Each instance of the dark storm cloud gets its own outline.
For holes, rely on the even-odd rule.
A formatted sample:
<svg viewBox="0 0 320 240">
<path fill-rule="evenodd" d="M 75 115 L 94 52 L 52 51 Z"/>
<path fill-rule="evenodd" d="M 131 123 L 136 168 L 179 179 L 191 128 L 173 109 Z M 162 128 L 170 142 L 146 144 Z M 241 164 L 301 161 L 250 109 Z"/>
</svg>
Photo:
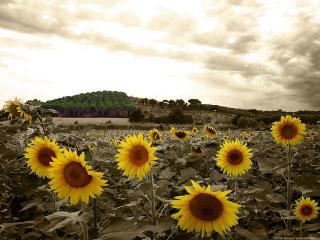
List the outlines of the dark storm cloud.
<svg viewBox="0 0 320 240">
<path fill-rule="evenodd" d="M 311 107 L 319 109 L 320 107 L 320 35 L 319 37 L 320 22 L 315 20 L 307 14 L 304 13 L 295 17 L 298 22 L 295 30 L 290 33 L 286 38 L 276 40 L 273 44 L 273 50 L 272 59 L 283 67 L 283 84 L 286 88 L 291 90 L 296 94 L 296 98 L 300 101 L 309 104 Z"/>
</svg>

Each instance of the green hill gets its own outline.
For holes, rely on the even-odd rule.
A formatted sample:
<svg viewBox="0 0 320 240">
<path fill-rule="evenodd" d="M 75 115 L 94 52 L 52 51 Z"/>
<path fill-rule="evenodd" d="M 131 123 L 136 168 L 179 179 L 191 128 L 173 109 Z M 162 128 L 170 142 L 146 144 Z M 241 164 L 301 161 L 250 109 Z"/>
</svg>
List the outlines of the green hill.
<svg viewBox="0 0 320 240">
<path fill-rule="evenodd" d="M 61 117 L 127 117 L 129 112 L 133 107 L 133 103 L 126 93 L 122 92 L 112 91 L 98 91 L 96 92 L 83 93 L 76 95 L 63 97 L 45 102 L 44 107 L 49 108 L 55 109 L 59 112 Z"/>
</svg>

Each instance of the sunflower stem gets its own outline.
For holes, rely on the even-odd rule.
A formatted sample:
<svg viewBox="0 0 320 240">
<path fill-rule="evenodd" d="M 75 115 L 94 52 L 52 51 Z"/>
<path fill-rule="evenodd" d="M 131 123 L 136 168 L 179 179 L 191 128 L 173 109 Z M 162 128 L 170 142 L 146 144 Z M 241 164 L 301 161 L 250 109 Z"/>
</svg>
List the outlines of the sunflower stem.
<svg viewBox="0 0 320 240">
<path fill-rule="evenodd" d="M 88 225 L 87 227 L 86 223 L 80 223 L 81 228 L 82 230 L 83 240 L 89 240 L 88 231 Z M 87 211 L 88 204 L 87 206 L 85 203 L 81 202 L 82 212 L 82 214 L 85 214 Z"/>
<path fill-rule="evenodd" d="M 152 218 L 152 224 L 155 225 L 156 225 L 156 213 L 155 204 L 156 206 L 155 202 L 156 200 L 155 198 L 154 183 L 153 174 L 151 170 L 149 173 L 149 178 L 151 186 L 151 202 Z"/>
<path fill-rule="evenodd" d="M 234 187 L 235 195 L 234 193 L 235 197 L 235 200 L 238 200 L 238 191 L 239 185 L 238 184 L 238 180 L 235 176 L 234 181 Z"/>
<path fill-rule="evenodd" d="M 292 231 L 292 226 L 290 216 L 291 218 L 291 197 L 292 193 L 291 184 L 291 147 L 290 143 L 287 147 L 287 153 L 288 169 L 287 186 L 287 209 L 289 213 L 289 218 L 287 220 L 287 230 Z"/>
<path fill-rule="evenodd" d="M 52 192 L 53 204 L 53 209 L 55 213 L 58 209 L 57 208 L 57 198 L 56 193 L 52 191 L 51 194 Z"/>
<path fill-rule="evenodd" d="M 88 232 L 86 226 L 85 228 L 84 223 L 80 222 L 80 224 L 82 232 L 83 240 L 89 240 L 88 236 Z"/>
<path fill-rule="evenodd" d="M 300 221 L 299 233 L 299 237 L 302 237 L 303 235 L 302 228 L 303 230 L 303 223 L 304 222 Z"/>
<path fill-rule="evenodd" d="M 94 227 L 97 228 L 97 217 L 98 213 L 97 206 L 96 198 L 93 199 L 94 208 L 93 215 Z"/>
</svg>

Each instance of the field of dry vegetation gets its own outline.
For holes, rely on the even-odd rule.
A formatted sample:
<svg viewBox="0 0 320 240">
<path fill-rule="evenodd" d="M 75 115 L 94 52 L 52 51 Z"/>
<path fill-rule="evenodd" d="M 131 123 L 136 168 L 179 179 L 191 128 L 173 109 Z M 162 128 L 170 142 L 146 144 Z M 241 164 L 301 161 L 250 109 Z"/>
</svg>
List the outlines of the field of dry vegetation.
<svg viewBox="0 0 320 240">
<path fill-rule="evenodd" d="M 41 128 L 32 126 L 24 128 L 11 128 L 1 127 L 0 132 L 0 239 L 108 239 L 113 240 L 146 239 L 197 239 L 202 235 L 197 233 L 188 233 L 177 226 L 177 221 L 170 216 L 178 211 L 169 204 L 175 197 L 186 194 L 184 187 L 190 185 L 190 179 L 204 186 L 211 184 L 213 191 L 222 190 L 232 190 L 229 199 L 241 205 L 238 224 L 222 236 L 213 231 L 210 239 L 281 239 L 280 236 L 302 236 L 316 239 L 320 239 L 320 226 L 319 217 L 301 225 L 294 215 L 286 210 L 287 174 L 287 158 L 285 147 L 276 144 L 269 131 L 246 130 L 252 136 L 243 137 L 242 130 L 218 130 L 219 135 L 213 139 L 203 137 L 202 126 L 198 126 L 198 132 L 190 135 L 190 139 L 184 140 L 173 139 L 168 128 L 162 131 L 163 139 L 155 144 L 158 159 L 152 169 L 154 181 L 152 186 L 147 176 L 143 181 L 126 178 L 118 168 L 114 157 L 118 152 L 115 141 L 132 134 L 142 133 L 146 138 L 149 131 L 125 130 L 114 130 L 87 128 L 80 130 L 71 130 L 61 127 L 51 129 L 49 136 L 61 146 L 80 152 L 84 152 L 88 163 L 95 170 L 103 172 L 103 176 L 108 182 L 101 195 L 94 199 L 90 198 L 89 204 L 70 205 L 68 201 L 59 200 L 53 202 L 53 194 L 48 185 L 48 179 L 41 179 L 30 172 L 23 154 L 28 143 L 35 137 L 41 135 Z M 303 142 L 292 148 L 292 206 L 303 195 L 320 202 L 320 147 L 319 128 L 308 128 L 308 132 L 313 131 L 318 134 L 312 137 L 307 134 Z M 253 154 L 252 167 L 246 174 L 236 178 L 225 175 L 216 164 L 216 155 L 224 141 L 225 135 L 230 139 L 239 139 L 251 149 Z M 155 211 L 156 223 L 152 224 L 152 206 L 150 193 L 153 186 L 155 193 Z M 200 146 L 204 154 L 198 156 L 190 153 L 192 146 Z M 292 218 L 292 232 L 286 229 L 287 219 Z"/>
</svg>

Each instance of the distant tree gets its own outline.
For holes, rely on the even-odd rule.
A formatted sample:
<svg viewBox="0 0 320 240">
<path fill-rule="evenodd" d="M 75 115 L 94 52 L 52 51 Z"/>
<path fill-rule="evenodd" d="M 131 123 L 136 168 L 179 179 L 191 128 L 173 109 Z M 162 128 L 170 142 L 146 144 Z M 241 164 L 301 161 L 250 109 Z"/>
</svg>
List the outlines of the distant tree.
<svg viewBox="0 0 320 240">
<path fill-rule="evenodd" d="M 170 108 L 171 106 L 171 108 L 176 106 L 176 104 L 174 100 L 169 100 L 168 102 Z"/>
<path fill-rule="evenodd" d="M 132 122 L 143 122 L 144 120 L 144 115 L 141 109 L 139 108 L 137 109 L 136 109 L 129 113 L 129 121 Z"/>
<path fill-rule="evenodd" d="M 154 106 L 159 102 L 157 100 L 153 99 L 149 99 L 149 104 Z"/>
<path fill-rule="evenodd" d="M 149 102 L 148 98 L 144 98 L 140 99 L 139 103 L 143 104 L 144 105 L 148 104 Z"/>
<path fill-rule="evenodd" d="M 189 99 L 188 102 L 190 107 L 193 108 L 199 108 L 201 105 L 202 104 L 200 100 L 196 99 Z"/>
<path fill-rule="evenodd" d="M 181 107 L 182 107 L 182 108 L 186 106 L 186 105 L 185 101 L 181 99 L 178 99 L 174 102 L 176 102 L 176 106 Z"/>
</svg>

